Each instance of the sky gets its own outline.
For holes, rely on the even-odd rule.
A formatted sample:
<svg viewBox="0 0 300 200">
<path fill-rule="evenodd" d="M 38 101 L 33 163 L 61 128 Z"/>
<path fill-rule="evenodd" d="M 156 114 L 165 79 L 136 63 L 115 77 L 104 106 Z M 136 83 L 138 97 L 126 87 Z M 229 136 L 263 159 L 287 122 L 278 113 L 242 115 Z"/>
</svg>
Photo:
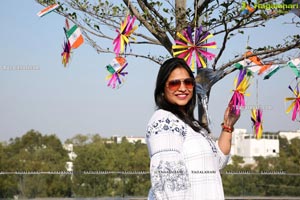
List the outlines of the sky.
<svg viewBox="0 0 300 200">
<path fill-rule="evenodd" d="M 129 64 L 127 68 L 128 73 L 125 84 L 121 88 L 114 90 L 106 86 L 105 77 L 107 73 L 105 66 L 110 63 L 114 56 L 110 54 L 99 54 L 90 46 L 86 43 L 74 51 L 69 66 L 65 69 L 61 63 L 62 45 L 65 37 L 63 32 L 64 18 L 52 12 L 41 19 L 35 14 L 44 7 L 32 1 L 5 0 L 0 8 L 1 29 L 0 68 L 0 141 L 7 141 L 11 138 L 20 137 L 30 130 L 33 129 L 45 135 L 56 134 L 62 142 L 79 134 L 99 134 L 103 137 L 120 136 L 145 136 L 147 123 L 155 109 L 153 94 L 156 78 L 159 66 L 148 60 L 130 57 L 126 58 Z M 282 131 L 294 131 L 300 128 L 300 123 L 291 121 L 291 115 L 284 112 L 288 105 L 284 102 L 284 98 L 292 95 L 287 86 L 293 82 L 294 75 L 289 68 L 283 68 L 269 80 L 265 81 L 260 77 L 254 78 L 249 91 L 251 97 L 246 97 L 247 108 L 242 111 L 242 115 L 234 128 L 244 128 L 251 132 L 250 108 L 256 105 L 256 97 L 258 94 L 259 104 L 263 106 L 264 130 L 273 132 Z M 257 31 L 249 29 L 243 36 L 239 36 L 231 40 L 225 53 L 220 63 L 224 63 L 238 54 L 243 54 L 248 35 L 250 35 L 249 45 L 253 47 L 272 44 L 284 36 L 299 33 L 300 29 L 282 23 L 293 18 L 294 14 L 288 14 L 270 22 L 266 28 Z M 231 98 L 234 78 L 237 74 L 233 73 L 217 83 L 212 89 L 209 106 L 209 113 L 213 135 L 218 136 L 225 108 Z M 141 49 L 147 54 L 152 51 L 165 53 L 164 50 L 146 48 Z M 132 45 L 132 51 L 141 51 Z M 220 42 L 220 38 L 215 37 L 216 43 Z M 299 56 L 300 52 L 295 52 L 294 56 Z M 256 90 L 256 78 L 258 82 L 258 90 Z"/>
</svg>

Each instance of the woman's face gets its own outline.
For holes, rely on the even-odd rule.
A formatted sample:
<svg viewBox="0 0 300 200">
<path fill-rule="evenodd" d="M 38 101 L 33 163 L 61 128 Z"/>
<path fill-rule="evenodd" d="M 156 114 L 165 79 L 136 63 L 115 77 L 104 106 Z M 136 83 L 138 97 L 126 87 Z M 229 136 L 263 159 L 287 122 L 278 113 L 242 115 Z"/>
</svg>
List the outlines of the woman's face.
<svg viewBox="0 0 300 200">
<path fill-rule="evenodd" d="M 165 96 L 166 100 L 175 105 L 180 106 L 185 106 L 191 99 L 193 95 L 193 93 L 194 79 L 190 77 L 188 73 L 184 68 L 180 67 L 178 67 L 173 70 L 167 80 L 166 83 L 164 91 Z"/>
</svg>

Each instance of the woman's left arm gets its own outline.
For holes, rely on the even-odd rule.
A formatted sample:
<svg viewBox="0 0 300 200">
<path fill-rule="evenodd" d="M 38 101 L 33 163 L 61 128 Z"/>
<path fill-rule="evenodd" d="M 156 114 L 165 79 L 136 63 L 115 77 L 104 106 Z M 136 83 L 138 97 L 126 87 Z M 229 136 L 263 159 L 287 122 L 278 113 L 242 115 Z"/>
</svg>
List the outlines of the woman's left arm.
<svg viewBox="0 0 300 200">
<path fill-rule="evenodd" d="M 236 114 L 233 110 L 230 109 L 230 107 L 227 107 L 227 108 L 224 115 L 224 120 L 222 124 L 222 129 L 221 134 L 218 140 L 218 145 L 220 149 L 223 153 L 224 155 L 228 155 L 230 152 L 231 146 L 232 132 L 234 129 L 233 127 L 235 123 L 236 123 L 240 116 L 240 114 Z"/>
</svg>

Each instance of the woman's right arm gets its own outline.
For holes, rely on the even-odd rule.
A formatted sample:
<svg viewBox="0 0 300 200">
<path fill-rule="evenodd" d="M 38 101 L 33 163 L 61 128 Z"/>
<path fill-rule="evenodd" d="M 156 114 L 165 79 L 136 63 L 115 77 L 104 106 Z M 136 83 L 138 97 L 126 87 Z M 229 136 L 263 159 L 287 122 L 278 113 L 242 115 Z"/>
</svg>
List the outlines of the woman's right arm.
<svg viewBox="0 0 300 200">
<path fill-rule="evenodd" d="M 171 115 L 159 115 L 151 119 L 148 125 L 147 132 L 147 140 L 148 148 L 151 160 L 150 165 L 151 186 L 150 196 L 154 197 L 149 199 L 164 200 L 162 199 L 177 200 L 183 200 L 188 198 L 189 190 L 189 181 L 188 172 L 183 158 L 182 151 L 182 144 L 184 139 L 183 135 L 186 130 L 184 125 L 182 125 L 176 117 Z"/>
</svg>

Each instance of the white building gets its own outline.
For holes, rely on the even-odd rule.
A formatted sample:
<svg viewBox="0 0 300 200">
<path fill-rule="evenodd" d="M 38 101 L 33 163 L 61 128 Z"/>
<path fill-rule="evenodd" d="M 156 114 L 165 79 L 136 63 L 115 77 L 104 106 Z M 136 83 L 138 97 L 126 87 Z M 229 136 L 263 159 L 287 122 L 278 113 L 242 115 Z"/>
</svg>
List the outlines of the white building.
<svg viewBox="0 0 300 200">
<path fill-rule="evenodd" d="M 66 165 L 65 166 L 67 171 L 73 171 L 73 161 L 76 159 L 77 155 L 73 150 L 73 144 L 64 144 L 63 147 L 68 153 L 69 159 L 71 161 L 66 162 Z"/>
<path fill-rule="evenodd" d="M 64 144 L 63 147 L 67 152 L 68 150 L 68 155 L 70 160 L 72 161 L 75 160 L 75 159 L 77 156 L 73 150 L 73 144 Z"/>
<path fill-rule="evenodd" d="M 292 132 L 293 131 L 289 131 L 287 132 L 281 131 L 279 132 L 279 136 L 283 138 L 287 138 L 287 139 L 290 143 L 290 141 L 295 138 L 299 138 L 300 140 L 300 130 L 299 130 Z"/>
<path fill-rule="evenodd" d="M 126 140 L 127 138 L 128 142 L 133 143 L 137 143 L 135 142 L 139 141 L 143 144 L 146 144 L 145 137 L 139 137 L 129 136 L 127 137 L 126 135 Z"/>
<path fill-rule="evenodd" d="M 268 134 L 270 135 L 263 134 L 262 138 L 260 139 L 256 139 L 253 134 L 251 134 L 247 133 L 246 129 L 235 129 L 232 136 L 232 140 L 231 155 L 237 155 L 243 157 L 245 164 L 252 164 L 255 162 L 254 157 L 260 156 L 264 157 L 268 157 L 269 156 L 274 157 L 279 156 L 279 138 L 278 134 Z"/>
<path fill-rule="evenodd" d="M 122 138 L 125 137 L 129 143 L 137 143 L 135 142 L 139 141 L 143 144 L 146 144 L 145 137 L 128 136 L 127 136 L 113 136 L 115 142 L 119 144 L 120 143 L 122 142 Z"/>
</svg>

